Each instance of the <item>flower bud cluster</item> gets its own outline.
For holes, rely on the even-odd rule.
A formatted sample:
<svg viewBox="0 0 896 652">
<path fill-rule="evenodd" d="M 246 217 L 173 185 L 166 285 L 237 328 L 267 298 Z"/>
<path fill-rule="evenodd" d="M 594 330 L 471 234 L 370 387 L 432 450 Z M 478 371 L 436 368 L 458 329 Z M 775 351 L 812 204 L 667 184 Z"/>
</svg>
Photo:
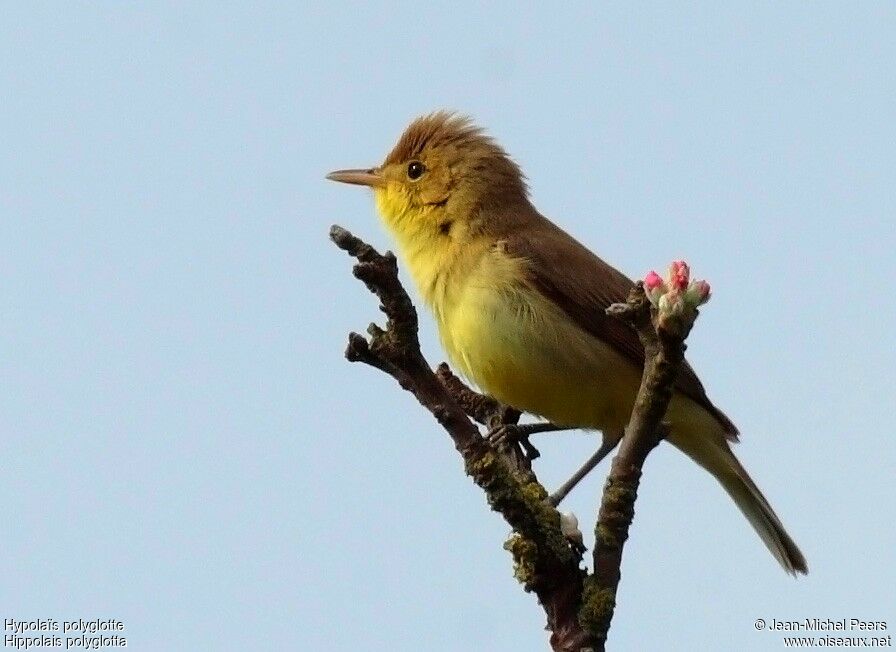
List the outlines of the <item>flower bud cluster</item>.
<svg viewBox="0 0 896 652">
<path fill-rule="evenodd" d="M 683 315 L 686 311 L 692 311 L 709 300 L 711 292 L 709 284 L 703 280 L 690 280 L 690 267 L 683 261 L 673 261 L 664 279 L 654 271 L 649 272 L 644 279 L 644 289 L 649 300 L 658 309 L 661 318 Z"/>
</svg>

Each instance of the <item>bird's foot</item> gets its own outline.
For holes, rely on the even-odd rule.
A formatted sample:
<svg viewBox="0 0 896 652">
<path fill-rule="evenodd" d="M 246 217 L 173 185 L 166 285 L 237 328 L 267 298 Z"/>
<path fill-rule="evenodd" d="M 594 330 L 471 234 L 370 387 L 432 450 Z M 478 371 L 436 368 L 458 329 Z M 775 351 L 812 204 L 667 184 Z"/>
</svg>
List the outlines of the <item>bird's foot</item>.
<svg viewBox="0 0 896 652">
<path fill-rule="evenodd" d="M 529 436 L 535 432 L 542 432 L 540 428 L 532 428 L 543 424 L 502 424 L 491 429 L 486 436 L 487 441 L 499 451 L 507 452 L 515 445 L 519 445 L 523 450 L 527 459 L 531 461 L 540 457 L 540 452 L 530 443 Z"/>
</svg>

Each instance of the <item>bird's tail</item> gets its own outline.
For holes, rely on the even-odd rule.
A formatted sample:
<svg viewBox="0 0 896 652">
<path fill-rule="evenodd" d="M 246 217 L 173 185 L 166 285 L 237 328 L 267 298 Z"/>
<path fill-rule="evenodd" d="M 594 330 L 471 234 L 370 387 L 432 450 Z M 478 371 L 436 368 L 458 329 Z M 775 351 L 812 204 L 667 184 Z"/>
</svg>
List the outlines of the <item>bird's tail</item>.
<svg viewBox="0 0 896 652">
<path fill-rule="evenodd" d="M 710 472 L 720 483 L 746 517 L 770 551 L 786 571 L 794 575 L 808 572 L 806 560 L 796 544 L 786 531 L 780 520 L 764 496 L 735 456 L 721 433 L 714 437 L 696 435 L 682 436 L 673 429 L 669 441 Z"/>
<path fill-rule="evenodd" d="M 806 560 L 796 544 L 786 531 L 780 520 L 764 496 L 737 459 L 728 450 L 728 469 L 722 469 L 717 474 L 714 468 L 711 471 L 729 494 L 771 552 L 787 572 L 794 575 L 798 573 L 806 574 L 808 570 Z"/>
</svg>

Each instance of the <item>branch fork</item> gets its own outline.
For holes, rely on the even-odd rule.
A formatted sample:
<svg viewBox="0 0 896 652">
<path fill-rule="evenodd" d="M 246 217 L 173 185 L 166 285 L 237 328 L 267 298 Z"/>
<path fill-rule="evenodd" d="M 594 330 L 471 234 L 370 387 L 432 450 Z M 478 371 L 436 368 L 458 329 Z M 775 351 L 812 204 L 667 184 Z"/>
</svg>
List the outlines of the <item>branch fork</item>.
<svg viewBox="0 0 896 652">
<path fill-rule="evenodd" d="M 634 513 L 634 505 L 644 460 L 664 436 L 663 420 L 685 349 L 684 341 L 697 315 L 697 306 L 709 298 L 709 286 L 703 282 L 690 283 L 688 267 L 682 262 L 674 263 L 666 283 L 653 272 L 633 288 L 625 304 L 613 304 L 606 313 L 629 323 L 639 334 L 645 353 L 644 372 L 632 416 L 610 470 L 598 514 L 592 574 L 581 567 L 583 548 L 574 515 L 562 515 L 548 500 L 548 493 L 531 468 L 532 453 L 516 445 L 505 451 L 495 448 L 482 436 L 476 423 L 492 428 L 516 424 L 521 413 L 469 388 L 443 363 L 433 370 L 420 351 L 417 312 L 398 278 L 397 262 L 391 251 L 382 254 L 340 226 L 331 227 L 330 239 L 357 260 L 352 272 L 379 300 L 387 319 L 385 330 L 372 323 L 367 330 L 369 338 L 351 332 L 345 355 L 349 361 L 362 362 L 389 374 L 431 412 L 453 441 L 464 462 L 465 471 L 484 492 L 491 508 L 500 513 L 514 531 L 504 546 L 514 559 L 514 573 L 526 591 L 535 593 L 546 614 L 551 646 L 555 652 L 603 651 L 615 607 L 623 548 Z"/>
</svg>

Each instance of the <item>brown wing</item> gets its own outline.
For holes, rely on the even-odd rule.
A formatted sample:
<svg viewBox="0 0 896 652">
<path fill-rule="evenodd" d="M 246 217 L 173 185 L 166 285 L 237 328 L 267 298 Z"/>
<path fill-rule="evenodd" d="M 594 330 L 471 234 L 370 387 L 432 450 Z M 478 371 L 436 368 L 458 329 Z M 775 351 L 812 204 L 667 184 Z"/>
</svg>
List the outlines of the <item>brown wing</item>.
<svg viewBox="0 0 896 652">
<path fill-rule="evenodd" d="M 645 363 L 643 349 L 634 330 L 619 320 L 606 316 L 605 309 L 613 303 L 625 302 L 634 282 L 602 260 L 550 221 L 539 215 L 537 220 L 526 220 L 526 225 L 512 230 L 510 235 L 501 238 L 508 254 L 527 260 L 531 283 L 543 294 L 566 312 L 582 329 L 612 346 L 640 367 Z M 712 404 L 693 369 L 686 361 L 680 371 L 676 384 L 677 389 L 708 410 L 722 425 L 729 439 L 737 441 L 738 430 L 726 416 Z"/>
</svg>

